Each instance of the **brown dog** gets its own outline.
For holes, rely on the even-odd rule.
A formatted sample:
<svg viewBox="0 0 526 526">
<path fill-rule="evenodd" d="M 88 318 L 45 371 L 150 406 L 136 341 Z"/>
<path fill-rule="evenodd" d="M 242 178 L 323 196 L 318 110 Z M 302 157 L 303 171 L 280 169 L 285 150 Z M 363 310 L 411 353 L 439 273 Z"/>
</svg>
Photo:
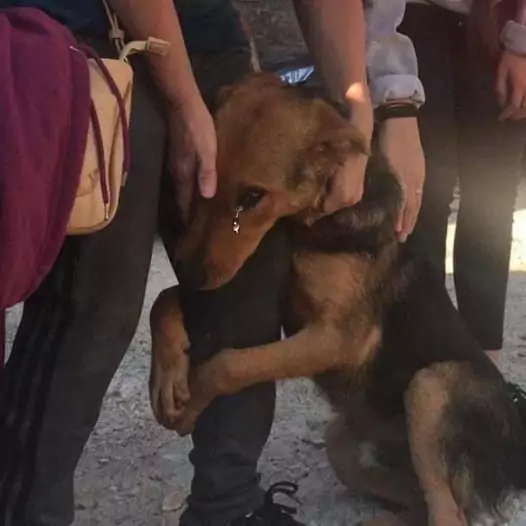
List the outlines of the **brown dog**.
<svg viewBox="0 0 526 526">
<path fill-rule="evenodd" d="M 352 488 L 404 506 L 404 513 L 384 516 L 372 523 L 441 526 L 465 526 L 473 519 L 487 514 L 499 521 L 507 497 L 523 486 L 523 429 L 502 378 L 464 328 L 440 280 L 417 254 L 416 240 L 400 246 L 394 228 L 402 194 L 395 178 L 377 162 L 370 161 L 363 200 L 358 205 L 312 223 L 315 211 L 328 187 L 331 176 L 349 156 L 365 153 L 361 137 L 331 105 L 301 89 L 285 86 L 273 75 L 255 75 L 223 93 L 216 119 L 219 144 L 217 194 L 212 200 L 199 202 L 179 254 L 183 279 L 199 288 L 216 288 L 229 281 L 252 254 L 264 236 L 278 220 L 288 221 L 295 248 L 283 318 L 287 340 L 254 348 L 226 350 L 189 373 L 187 351 L 190 347 L 176 288 L 161 293 L 151 313 L 153 347 L 151 385 L 152 406 L 159 421 L 183 434 L 190 432 L 200 414 L 216 396 L 231 394 L 255 383 L 288 378 L 313 377 L 340 416 L 327 432 L 328 457 L 341 481 Z"/>
</svg>

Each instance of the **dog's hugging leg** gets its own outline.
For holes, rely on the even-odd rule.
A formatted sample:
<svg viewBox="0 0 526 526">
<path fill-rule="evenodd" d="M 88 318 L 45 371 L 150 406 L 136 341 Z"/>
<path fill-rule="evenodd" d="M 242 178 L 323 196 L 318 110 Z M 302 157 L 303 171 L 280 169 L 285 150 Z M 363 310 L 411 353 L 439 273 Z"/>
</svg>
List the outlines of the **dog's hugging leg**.
<svg viewBox="0 0 526 526">
<path fill-rule="evenodd" d="M 184 321 L 179 299 L 179 287 L 173 287 L 162 292 L 155 301 L 150 314 L 150 323 L 152 342 L 151 366 L 149 386 L 150 400 L 154 414 L 159 423 L 168 428 L 173 428 L 185 405 L 189 399 L 188 379 L 189 367 L 189 359 L 188 352 L 190 344 L 184 325 Z"/>
<path fill-rule="evenodd" d="M 341 330 L 333 326 L 320 323 L 309 325 L 292 337 L 271 344 L 238 350 L 232 349 L 224 350 L 190 374 L 190 385 L 191 397 L 176 427 L 181 436 L 191 432 L 200 414 L 217 396 L 233 394 L 252 385 L 269 381 L 306 377 L 311 377 L 332 370 L 357 368 L 362 365 L 365 357 L 372 354 L 379 344 L 381 337 L 381 332 L 378 326 L 369 327 L 361 333 L 355 334 L 352 340 L 348 335 L 344 340 Z"/>
</svg>

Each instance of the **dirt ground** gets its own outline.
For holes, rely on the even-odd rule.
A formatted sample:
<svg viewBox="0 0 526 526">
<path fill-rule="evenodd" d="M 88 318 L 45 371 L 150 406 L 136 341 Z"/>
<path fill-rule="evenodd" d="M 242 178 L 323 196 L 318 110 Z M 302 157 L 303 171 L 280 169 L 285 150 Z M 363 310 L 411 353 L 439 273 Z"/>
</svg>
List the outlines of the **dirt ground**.
<svg viewBox="0 0 526 526">
<path fill-rule="evenodd" d="M 175 526 L 192 474 L 187 455 L 190 449 L 190 442 L 160 428 L 152 418 L 146 392 L 150 343 L 147 325 L 147 313 L 158 292 L 173 283 L 175 278 L 160 245 L 156 245 L 143 314 L 135 339 L 108 392 L 99 422 L 84 452 L 76 477 L 77 509 L 76 526 Z M 327 464 L 322 436 L 324 426 L 330 414 L 326 405 L 314 392 L 308 380 L 280 384 L 277 412 L 273 431 L 261 462 L 264 485 L 285 479 L 299 483 L 300 517 L 312 526 L 334 526 L 358 524 L 360 518 L 376 513 L 377 509 L 374 503 L 347 493 L 335 480 Z M 526 201 L 526 191 L 522 191 L 516 217 L 506 327 L 506 348 L 502 367 L 507 376 L 525 385 L 526 381 L 526 328 L 524 303 L 526 291 L 526 212 L 522 211 L 522 203 Z M 303 53 L 303 46 L 288 3 L 277 0 L 241 0 L 237 2 L 251 24 L 265 63 L 273 63 Z M 13 337 L 20 312 L 16 308 L 8 315 L 8 337 Z M 526 516 L 513 524 L 526 525 Z"/>
</svg>

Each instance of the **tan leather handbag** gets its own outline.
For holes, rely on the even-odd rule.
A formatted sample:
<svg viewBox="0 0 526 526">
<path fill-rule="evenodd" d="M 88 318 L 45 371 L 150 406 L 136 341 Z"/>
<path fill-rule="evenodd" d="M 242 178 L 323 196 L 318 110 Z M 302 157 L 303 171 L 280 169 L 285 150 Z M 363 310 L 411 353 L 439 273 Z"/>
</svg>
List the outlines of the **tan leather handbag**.
<svg viewBox="0 0 526 526">
<path fill-rule="evenodd" d="M 130 160 L 128 130 L 132 99 L 134 74 L 127 58 L 133 53 L 146 51 L 166 55 L 170 43 L 153 38 L 143 41 L 135 41 L 124 45 L 124 32 L 120 29 L 117 19 L 107 4 L 106 0 L 102 0 L 110 22 L 110 38 L 114 43 L 120 55 L 118 59 L 101 59 L 90 48 L 79 47 L 79 52 L 86 54 L 89 64 L 91 99 L 90 121 L 85 154 L 78 191 L 70 218 L 67 231 L 68 235 L 81 235 L 96 232 L 108 226 L 114 218 L 118 208 L 121 190 L 125 184 Z"/>
</svg>

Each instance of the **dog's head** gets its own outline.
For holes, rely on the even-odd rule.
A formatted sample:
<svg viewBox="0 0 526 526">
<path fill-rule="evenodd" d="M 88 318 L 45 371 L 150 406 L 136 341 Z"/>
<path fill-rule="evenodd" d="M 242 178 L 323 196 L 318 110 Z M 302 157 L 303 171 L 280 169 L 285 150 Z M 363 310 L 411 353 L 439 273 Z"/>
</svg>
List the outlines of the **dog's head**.
<svg viewBox="0 0 526 526">
<path fill-rule="evenodd" d="M 330 178 L 343 164 L 349 156 L 362 154 L 367 150 L 363 138 L 331 105 L 321 99 L 307 95 L 300 89 L 284 85 L 276 76 L 269 74 L 253 74 L 236 86 L 225 88 L 221 93 L 215 118 L 218 140 L 218 186 L 216 196 L 209 200 L 199 199 L 194 209 L 187 233 L 182 243 L 179 257 L 182 278 L 192 286 L 205 289 L 217 288 L 232 279 L 255 250 L 264 236 L 280 218 L 307 213 L 318 206 L 327 190 Z M 239 233 L 233 232 L 236 213 L 239 221 Z"/>
</svg>

